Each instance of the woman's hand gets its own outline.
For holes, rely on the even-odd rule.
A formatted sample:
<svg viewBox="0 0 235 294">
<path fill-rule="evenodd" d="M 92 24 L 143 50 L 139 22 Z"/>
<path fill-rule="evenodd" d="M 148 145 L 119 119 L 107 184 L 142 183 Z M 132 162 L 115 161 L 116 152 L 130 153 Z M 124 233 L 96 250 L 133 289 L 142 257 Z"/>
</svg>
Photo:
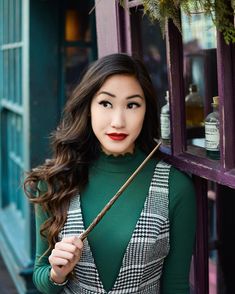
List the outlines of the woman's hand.
<svg viewBox="0 0 235 294">
<path fill-rule="evenodd" d="M 67 275 L 72 271 L 75 266 L 79 261 L 81 256 L 81 252 L 83 247 L 83 243 L 79 238 L 78 236 L 73 236 L 71 237 L 67 237 L 63 238 L 60 242 L 57 242 L 49 257 L 49 261 L 52 267 L 50 274 L 51 279 L 55 282 L 61 284 L 59 283 L 63 283 L 66 279 Z"/>
</svg>

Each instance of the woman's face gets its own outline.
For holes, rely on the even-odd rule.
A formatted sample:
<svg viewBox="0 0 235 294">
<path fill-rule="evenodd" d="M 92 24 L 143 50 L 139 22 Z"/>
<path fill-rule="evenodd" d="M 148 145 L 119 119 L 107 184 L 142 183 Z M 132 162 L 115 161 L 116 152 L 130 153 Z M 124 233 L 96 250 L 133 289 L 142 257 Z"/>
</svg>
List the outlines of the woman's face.
<svg viewBox="0 0 235 294">
<path fill-rule="evenodd" d="M 121 74 L 117 74 L 108 78 L 99 90 L 94 96 L 91 103 L 91 123 L 93 131 L 100 143 L 102 149 L 106 154 L 119 155 L 119 154 L 132 153 L 135 145 L 135 141 L 140 133 L 142 128 L 146 110 L 146 103 L 143 91 L 137 79 L 133 76 Z"/>
</svg>

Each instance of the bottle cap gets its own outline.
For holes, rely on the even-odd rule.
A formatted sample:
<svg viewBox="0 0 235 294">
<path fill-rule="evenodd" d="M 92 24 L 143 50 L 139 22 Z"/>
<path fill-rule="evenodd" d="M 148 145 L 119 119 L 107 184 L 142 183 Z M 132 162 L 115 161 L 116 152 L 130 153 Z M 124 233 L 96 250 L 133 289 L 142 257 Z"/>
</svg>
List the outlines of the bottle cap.
<svg viewBox="0 0 235 294">
<path fill-rule="evenodd" d="M 193 92 L 197 92 L 198 88 L 197 90 L 197 85 L 195 84 L 190 84 L 189 89 L 189 90 Z"/>
<path fill-rule="evenodd" d="M 213 99 L 213 104 L 215 105 L 219 105 L 219 96 L 214 96 Z"/>
</svg>

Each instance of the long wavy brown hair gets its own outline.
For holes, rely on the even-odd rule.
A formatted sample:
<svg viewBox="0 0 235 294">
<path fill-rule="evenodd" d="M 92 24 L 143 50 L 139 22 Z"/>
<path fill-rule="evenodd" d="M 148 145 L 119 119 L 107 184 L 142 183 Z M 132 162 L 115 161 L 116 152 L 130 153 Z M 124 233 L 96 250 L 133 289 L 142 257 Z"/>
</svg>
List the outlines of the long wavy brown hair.
<svg viewBox="0 0 235 294">
<path fill-rule="evenodd" d="M 81 192 L 84 188 L 88 181 L 89 166 L 98 157 L 100 150 L 99 143 L 92 130 L 90 115 L 90 110 L 91 100 L 104 83 L 108 77 L 117 74 L 125 74 L 133 76 L 138 80 L 143 90 L 146 101 L 146 112 L 142 130 L 137 140 L 137 144 L 144 152 L 149 153 L 155 145 L 154 138 L 158 138 L 157 102 L 153 86 L 147 70 L 140 60 L 136 59 L 125 54 L 113 54 L 101 58 L 92 64 L 90 66 L 79 84 L 75 89 L 66 104 L 61 122 L 56 130 L 52 133 L 51 140 L 53 152 L 53 156 L 50 160 L 46 160 L 44 164 L 34 169 L 28 173 L 24 183 L 24 189 L 31 202 L 40 205 L 49 217 L 41 227 L 40 234 L 48 239 L 49 246 L 48 251 L 52 249 L 57 241 L 57 237 L 66 220 L 69 203 L 71 198 L 77 193 Z M 40 189 L 40 183 L 46 184 L 46 189 Z"/>
</svg>

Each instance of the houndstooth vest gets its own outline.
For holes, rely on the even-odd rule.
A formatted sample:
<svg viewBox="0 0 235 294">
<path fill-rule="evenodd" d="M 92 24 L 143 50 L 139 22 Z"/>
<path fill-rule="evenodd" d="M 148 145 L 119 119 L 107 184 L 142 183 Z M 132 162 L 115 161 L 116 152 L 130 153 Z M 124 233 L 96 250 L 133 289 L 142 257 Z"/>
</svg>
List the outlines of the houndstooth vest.
<svg viewBox="0 0 235 294">
<path fill-rule="evenodd" d="M 160 280 L 164 259 L 167 255 L 169 250 L 169 229 L 168 206 L 168 193 L 169 189 L 168 185 L 170 165 L 160 161 L 156 166 L 147 197 L 142 211 L 126 250 L 120 271 L 111 291 L 105 291 L 99 276 L 87 238 L 84 242 L 84 246 L 80 261 L 75 267 L 75 276 L 64 287 L 61 293 L 92 294 L 102 293 L 115 294 L 133 293 L 138 294 L 160 294 Z M 71 201 L 66 222 L 59 235 L 60 240 L 66 236 L 79 235 L 84 231 L 84 227 L 81 210 L 79 195 L 76 195 Z"/>
</svg>

